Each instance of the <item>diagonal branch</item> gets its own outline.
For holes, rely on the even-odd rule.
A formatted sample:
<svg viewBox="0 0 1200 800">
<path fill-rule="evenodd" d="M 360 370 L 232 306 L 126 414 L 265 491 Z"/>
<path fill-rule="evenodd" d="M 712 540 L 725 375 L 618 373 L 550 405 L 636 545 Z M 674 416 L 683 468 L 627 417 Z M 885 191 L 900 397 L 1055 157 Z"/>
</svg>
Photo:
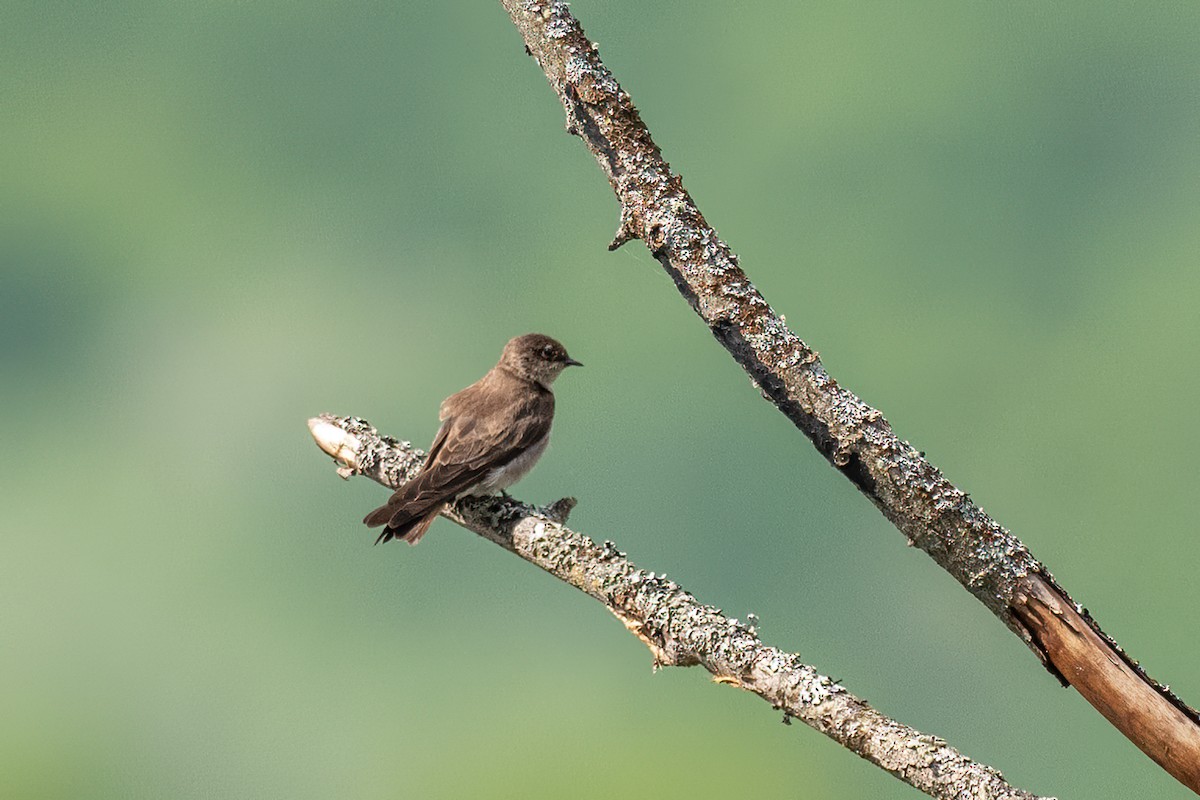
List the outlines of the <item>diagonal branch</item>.
<svg viewBox="0 0 1200 800">
<path fill-rule="evenodd" d="M 566 111 L 568 131 L 584 140 L 620 200 L 620 222 L 610 250 L 636 238 L 642 239 L 710 330 L 772 402 L 915 545 L 927 553 L 1029 645 L 1053 674 L 1070 684 L 1142 750 L 1187 786 L 1200 793 L 1200 715 L 1142 670 L 1055 581 L 1019 540 L 993 520 L 912 446 L 898 438 L 881 413 L 844 388 L 828 374 L 814 351 L 788 328 L 740 269 L 735 255 L 708 224 L 662 156 L 629 97 L 602 62 L 565 3 L 554 0 L 501 0 Z"/>
<path fill-rule="evenodd" d="M 737 686 L 757 695 L 785 714 L 785 721 L 796 718 L 934 799 L 1037 800 L 1037 796 L 1010 786 L 997 770 L 969 759 L 938 738 L 921 733 L 882 714 L 795 656 L 761 643 L 753 627 L 726 617 L 717 609 L 703 604 L 667 577 L 638 569 L 610 541 L 601 545 L 563 525 L 575 501 L 567 498 L 543 509 L 495 497 L 467 497 L 445 512 L 447 517 L 600 601 L 650 649 L 656 666 L 704 666 L 717 682 Z M 337 472 L 345 478 L 360 473 L 392 489 L 415 476 L 426 455 L 409 444 L 384 437 L 362 419 L 323 415 L 308 421 L 310 430 L 321 449 L 341 463 Z"/>
</svg>

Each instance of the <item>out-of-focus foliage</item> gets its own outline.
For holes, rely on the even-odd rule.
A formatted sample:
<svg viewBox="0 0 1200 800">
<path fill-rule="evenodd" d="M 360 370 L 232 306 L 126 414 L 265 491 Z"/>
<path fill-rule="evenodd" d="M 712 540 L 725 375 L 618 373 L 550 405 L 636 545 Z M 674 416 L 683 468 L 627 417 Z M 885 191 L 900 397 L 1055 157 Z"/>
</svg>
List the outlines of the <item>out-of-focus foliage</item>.
<svg viewBox="0 0 1200 800">
<path fill-rule="evenodd" d="M 387 432 L 428 442 L 441 398 L 483 374 L 508 336 L 534 329 L 558 336 L 587 367 L 562 379 L 554 448 L 515 493 L 535 501 L 579 495 L 574 523 L 734 614 L 758 613 L 766 640 L 801 653 L 887 712 L 1001 768 L 1015 784 L 1052 795 L 1099 798 L 1188 796 L 1070 691 L 1060 689 L 1009 631 L 893 530 L 749 385 L 638 243 L 607 254 L 617 207 L 593 160 L 562 129 L 562 112 L 497 3 L 70 3 L 9 0 L 0 14 L 0 406 L 5 411 L 0 559 L 0 795 L 13 798 L 912 797 L 915 793 L 802 727 L 784 728 L 770 709 L 691 670 L 651 674 L 646 651 L 598 606 L 466 532 L 440 521 L 419 548 L 376 547 L 358 519 L 386 493 L 363 479 L 343 484 L 310 442 L 303 421 L 320 410 L 363 415 Z M 1022 539 L 1152 674 L 1200 702 L 1194 491 L 1200 385 L 1200 8 L 1193 3 L 746 4 L 579 0 L 573 5 L 709 219 L 734 246 L 751 277 L 830 368 Z"/>
</svg>

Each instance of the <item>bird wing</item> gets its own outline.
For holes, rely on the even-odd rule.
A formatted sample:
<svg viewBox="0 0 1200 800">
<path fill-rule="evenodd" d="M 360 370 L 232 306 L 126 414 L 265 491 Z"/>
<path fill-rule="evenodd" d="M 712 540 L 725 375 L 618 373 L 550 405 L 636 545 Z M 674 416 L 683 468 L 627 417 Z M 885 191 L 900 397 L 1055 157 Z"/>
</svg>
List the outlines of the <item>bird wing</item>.
<svg viewBox="0 0 1200 800">
<path fill-rule="evenodd" d="M 518 402 L 504 396 L 462 397 L 470 390 L 464 390 L 443 403 L 443 423 L 431 446 L 424 466 L 418 476 L 398 489 L 385 505 L 368 514 L 363 522 L 372 527 L 387 523 L 389 528 L 398 528 L 407 521 L 422 516 L 477 484 L 492 470 L 506 464 L 549 434 L 553 413 L 553 395 L 547 391 L 527 394 Z"/>
<path fill-rule="evenodd" d="M 546 436 L 550 432 L 551 414 L 537 412 L 546 410 L 546 399 L 552 404 L 552 395 L 530 397 L 531 402 L 513 403 L 499 413 L 492 413 L 485 416 L 455 416 L 446 419 L 430 451 L 430 455 L 422 472 L 411 484 L 412 489 L 406 493 L 404 486 L 397 492 L 415 501 L 438 498 L 444 501 L 480 482 L 491 470 L 506 464 Z"/>
</svg>

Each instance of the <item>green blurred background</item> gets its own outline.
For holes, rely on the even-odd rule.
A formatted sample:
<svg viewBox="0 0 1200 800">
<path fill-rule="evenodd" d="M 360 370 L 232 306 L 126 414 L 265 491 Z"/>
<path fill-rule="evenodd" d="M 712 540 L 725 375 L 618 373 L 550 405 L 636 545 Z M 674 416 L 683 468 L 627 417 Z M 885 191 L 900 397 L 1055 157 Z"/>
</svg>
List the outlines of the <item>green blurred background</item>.
<svg viewBox="0 0 1200 800">
<path fill-rule="evenodd" d="M 534 329 L 558 336 L 587 367 L 561 380 L 554 448 L 515 493 L 534 502 L 579 495 L 574 524 L 736 616 L 757 613 L 767 642 L 796 651 L 883 710 L 999 768 L 1018 786 L 1068 798 L 1190 797 L 1071 691 L 1061 689 L 1004 626 L 886 523 L 746 381 L 638 242 L 610 255 L 617 205 L 498 3 L 66 2 L 7 0 L 0 11 L 0 400 L 5 413 L 0 603 L 0 796 L 17 798 L 916 797 L 915 791 L 696 669 L 651 673 L 648 652 L 595 603 L 444 520 L 418 548 L 377 547 L 358 519 L 387 493 L 365 479 L 342 483 L 308 437 L 304 420 L 320 411 L 364 415 L 386 432 L 426 444 L 440 399 L 482 375 L 509 336 Z M 835 373 L 1021 539 L 1153 675 L 1200 703 L 1194 498 L 1200 320 L 1200 7 L 1193 3 L 748 4 L 579 0 L 573 6 L 702 208 L 771 302 Z"/>
</svg>

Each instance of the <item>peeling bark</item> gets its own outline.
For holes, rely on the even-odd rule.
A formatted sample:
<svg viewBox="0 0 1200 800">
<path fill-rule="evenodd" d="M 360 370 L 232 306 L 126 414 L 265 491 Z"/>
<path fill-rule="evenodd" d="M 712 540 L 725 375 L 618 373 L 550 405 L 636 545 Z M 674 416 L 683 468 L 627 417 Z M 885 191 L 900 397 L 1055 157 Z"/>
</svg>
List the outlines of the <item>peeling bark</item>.
<svg viewBox="0 0 1200 800">
<path fill-rule="evenodd" d="M 610 250 L 639 237 L 670 276 L 685 299 L 771 402 L 808 436 L 821 454 L 859 488 L 912 544 L 922 549 L 1026 642 L 1053 674 L 1076 689 L 1142 750 L 1188 787 L 1200 793 L 1200 714 L 1153 680 L 1076 604 L 1016 537 L 997 523 L 908 443 L 899 439 L 881 413 L 844 388 L 826 372 L 816 353 L 787 327 L 739 267 L 736 256 L 707 223 L 659 151 L 630 98 L 603 63 L 565 3 L 548 0 L 501 0 L 566 111 L 568 132 L 580 137 L 595 157 L 620 202 L 619 226 Z M 1072 630 L 1087 631 L 1084 647 L 1063 647 L 1064 638 L 1027 599 L 1050 596 L 1059 612 L 1051 616 Z M 1121 693 L 1132 689 L 1127 673 L 1141 686 L 1135 703 Z"/>
<path fill-rule="evenodd" d="M 569 497 L 542 508 L 499 497 L 466 497 L 452 505 L 443 515 L 600 601 L 650 649 L 655 667 L 702 665 L 719 683 L 737 686 L 757 695 L 784 713 L 784 722 L 796 718 L 927 795 L 945 800 L 1037 800 L 1037 796 L 1009 785 L 997 770 L 969 759 L 943 741 L 890 719 L 794 655 L 761 643 L 753 626 L 724 616 L 719 610 L 703 604 L 666 576 L 638 569 L 612 542 L 599 543 L 564 526 L 575 501 Z M 406 442 L 384 437 L 362 419 L 322 416 L 309 420 L 310 431 L 322 450 L 336 459 L 343 478 L 359 473 L 392 489 L 415 476 L 426 455 Z"/>
</svg>

